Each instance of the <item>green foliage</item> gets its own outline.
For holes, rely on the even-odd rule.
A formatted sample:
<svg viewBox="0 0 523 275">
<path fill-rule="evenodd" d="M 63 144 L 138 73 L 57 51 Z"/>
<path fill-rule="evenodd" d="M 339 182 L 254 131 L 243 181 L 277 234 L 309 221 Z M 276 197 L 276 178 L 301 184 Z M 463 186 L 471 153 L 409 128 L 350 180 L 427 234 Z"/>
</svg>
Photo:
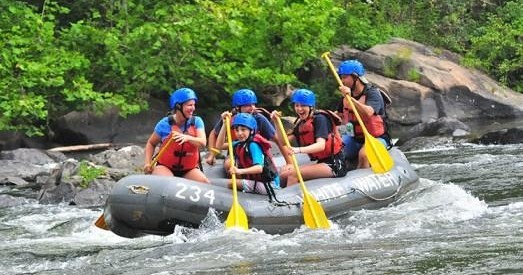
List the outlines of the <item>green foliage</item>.
<svg viewBox="0 0 523 275">
<path fill-rule="evenodd" d="M 211 48 L 205 49 L 208 58 L 201 61 L 205 64 L 202 72 L 215 79 L 225 90 L 231 92 L 240 87 L 251 87 L 255 89 L 264 89 L 271 86 L 289 84 L 299 84 L 294 73 L 309 60 L 316 59 L 323 50 L 328 49 L 329 42 L 334 34 L 334 18 L 339 9 L 335 8 L 332 1 L 250 1 L 248 5 L 244 1 L 231 0 L 218 2 L 210 1 L 198 1 L 203 6 L 207 6 L 210 11 L 210 20 L 215 23 L 211 32 L 216 34 L 217 41 L 211 41 Z M 210 31 L 205 29 L 206 35 Z"/>
<path fill-rule="evenodd" d="M 80 185 L 81 188 L 87 188 L 92 181 L 97 178 L 105 174 L 106 174 L 106 172 L 105 168 L 101 167 L 97 167 L 93 165 L 86 161 L 81 161 L 78 170 L 78 174 L 82 177 L 82 181 Z"/>
<path fill-rule="evenodd" d="M 401 26 L 394 26 L 388 18 L 388 14 L 379 9 L 399 9 L 400 5 L 388 5 L 386 2 L 394 3 L 394 1 L 380 1 L 381 7 L 376 8 L 370 4 L 363 1 L 339 1 L 344 3 L 349 2 L 344 7 L 344 12 L 338 18 L 336 35 L 334 39 L 334 44 L 345 44 L 358 49 L 366 49 L 377 44 L 382 43 L 394 36 L 405 36 L 409 29 Z"/>
<path fill-rule="evenodd" d="M 407 73 L 407 80 L 414 82 L 419 82 L 421 78 L 421 74 L 417 69 L 413 68 L 411 68 Z"/>
<path fill-rule="evenodd" d="M 98 91 L 93 88 L 93 84 L 89 79 L 88 71 L 91 63 L 81 52 L 79 47 L 72 47 L 59 38 L 54 20 L 54 13 L 68 12 L 67 10 L 56 6 L 54 2 L 46 0 L 43 12 L 38 13 L 30 7 L 14 1 L 0 3 L 0 8 L 4 11 L 0 19 L 0 31 L 2 35 L 0 39 L 0 55 L 2 59 L 0 66 L 0 111 L 3 115 L 0 119 L 0 130 L 20 130 L 29 135 L 43 135 L 44 131 L 50 120 L 68 111 L 85 109 L 99 111 L 109 106 L 119 106 L 123 111 L 137 112 L 139 105 L 130 105 L 124 98 L 129 95 L 124 91 L 115 94 L 111 91 Z"/>
<path fill-rule="evenodd" d="M 405 63 L 409 61 L 412 55 L 412 49 L 410 48 L 400 48 L 397 53 L 390 57 L 386 58 L 385 62 L 384 71 L 384 75 L 391 78 L 396 78 L 398 75 L 399 70 L 401 66 Z"/>
<path fill-rule="evenodd" d="M 512 1 L 497 10 L 496 14 L 491 14 L 488 18 L 488 23 L 483 27 L 478 30 L 471 40 L 472 44 L 471 50 L 467 54 L 465 60 L 466 64 L 489 71 L 504 84 L 514 88 L 516 91 L 523 92 L 523 16 L 523 5 L 522 1 Z"/>
<path fill-rule="evenodd" d="M 304 83 L 296 75 L 318 62 L 321 53 L 342 44 L 361 49 L 366 49 L 394 37 L 400 37 L 451 50 L 464 55 L 466 64 L 483 69 L 508 86 L 523 92 L 522 65 L 523 2 L 519 0 L 510 1 L 454 0 L 431 1 L 421 0 L 378 1 L 292 0 L 242 0 L 142 1 L 134 0 L 44 1 L 39 6 L 33 1 L 0 1 L 0 59 L 0 130 L 13 130 L 22 131 L 29 135 L 43 135 L 50 123 L 62 114 L 74 110 L 100 111 L 116 105 L 124 116 L 146 109 L 148 97 L 153 94 L 164 94 L 182 86 L 192 86 L 201 96 L 202 102 L 208 106 L 224 105 L 223 95 L 247 86 L 258 92 L 271 91 L 274 87 L 290 84 L 296 87 L 310 85 L 319 93 L 319 104 L 332 104 L 334 97 L 330 91 L 337 88 L 329 75 L 326 82 Z M 385 74 L 392 77 L 397 76 L 399 66 L 411 56 L 399 54 L 390 58 L 385 68 Z M 411 69 L 406 77 L 415 81 L 420 77 L 419 73 Z"/>
</svg>

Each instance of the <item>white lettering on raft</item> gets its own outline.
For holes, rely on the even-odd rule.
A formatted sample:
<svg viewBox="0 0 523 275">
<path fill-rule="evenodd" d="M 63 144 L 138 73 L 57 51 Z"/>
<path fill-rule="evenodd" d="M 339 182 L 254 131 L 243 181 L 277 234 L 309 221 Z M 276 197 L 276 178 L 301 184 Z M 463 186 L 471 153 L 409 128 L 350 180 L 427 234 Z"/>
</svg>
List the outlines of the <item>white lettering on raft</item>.
<svg viewBox="0 0 523 275">
<path fill-rule="evenodd" d="M 399 182 L 395 180 L 391 173 L 384 174 L 374 174 L 369 176 L 357 178 L 352 180 L 354 188 L 362 191 L 366 193 L 372 191 L 376 191 L 381 189 L 395 186 L 399 185 Z M 344 195 L 348 192 L 343 186 L 338 183 L 334 183 L 332 184 L 328 184 L 310 192 L 318 200 L 322 200 L 334 198 L 339 197 Z M 301 194 L 297 194 L 296 197 L 298 201 L 302 202 L 303 200 Z"/>
<path fill-rule="evenodd" d="M 399 182 L 396 182 L 392 174 L 388 173 L 384 174 L 374 174 L 368 177 L 358 178 L 354 179 L 353 184 L 354 188 L 359 189 L 365 192 L 376 191 L 385 188 L 391 187 L 399 184 Z"/>
<path fill-rule="evenodd" d="M 182 183 L 177 183 L 177 187 L 181 188 L 176 192 L 175 196 L 180 199 L 186 200 L 187 198 L 192 201 L 195 202 L 199 202 L 201 198 L 202 189 L 201 188 L 197 186 L 193 186 L 189 187 L 186 185 Z M 203 197 L 208 199 L 210 205 L 213 205 L 215 198 L 214 190 L 207 190 L 203 195 Z"/>
</svg>

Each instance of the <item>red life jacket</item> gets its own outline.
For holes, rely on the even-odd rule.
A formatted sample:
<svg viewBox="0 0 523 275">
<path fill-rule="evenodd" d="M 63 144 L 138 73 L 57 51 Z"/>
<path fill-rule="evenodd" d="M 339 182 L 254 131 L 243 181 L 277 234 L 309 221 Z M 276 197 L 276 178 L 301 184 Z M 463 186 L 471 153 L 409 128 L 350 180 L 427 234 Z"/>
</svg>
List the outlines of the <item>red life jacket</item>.
<svg viewBox="0 0 523 275">
<path fill-rule="evenodd" d="M 158 163 L 169 168 L 173 171 L 187 171 L 198 167 L 199 155 L 198 146 L 194 145 L 190 142 L 186 142 L 182 144 L 173 140 L 158 159 Z M 165 141 L 160 148 L 160 151 L 167 144 L 168 140 L 172 138 L 174 132 L 177 132 L 187 134 L 196 137 L 197 135 L 197 130 L 195 124 L 195 118 L 191 117 L 187 123 L 189 124 L 184 132 L 174 123 L 172 123 L 171 132 L 164 141 Z"/>
<path fill-rule="evenodd" d="M 274 180 L 277 171 L 275 166 L 272 160 L 272 155 L 270 151 L 271 147 L 271 143 L 269 141 L 259 134 L 255 134 L 254 137 L 250 138 L 244 142 L 239 142 L 235 144 L 234 149 L 235 155 L 237 160 L 237 164 L 238 168 L 247 168 L 253 166 L 253 161 L 249 149 L 250 143 L 253 142 L 257 143 L 262 149 L 264 156 L 263 172 L 259 174 L 241 175 L 246 179 L 262 182 L 268 183 Z"/>
<path fill-rule="evenodd" d="M 330 111 L 320 110 L 315 110 L 313 115 L 308 117 L 305 121 L 298 121 L 297 125 L 294 129 L 294 133 L 300 146 L 307 146 L 316 142 L 314 130 L 314 118 L 318 115 L 326 115 L 331 122 L 331 127 L 332 131 L 329 135 L 326 141 L 325 146 L 323 151 L 311 154 L 308 154 L 311 160 L 322 160 L 333 156 L 339 153 L 342 149 L 343 145 L 341 137 L 339 133 L 336 128 L 337 125 L 341 124 L 341 119 L 337 115 Z"/>
<path fill-rule="evenodd" d="M 379 137 L 385 134 L 386 130 L 385 124 L 382 115 L 375 114 L 367 118 L 360 116 L 368 131 L 371 135 L 375 137 Z M 355 137 L 360 138 L 364 138 L 363 131 L 360 124 L 359 124 L 355 114 L 346 98 L 343 98 L 343 122 L 346 123 L 350 122 L 354 125 L 354 129 Z M 365 104 L 366 102 L 366 95 L 364 92 L 358 99 L 359 102 Z"/>
</svg>

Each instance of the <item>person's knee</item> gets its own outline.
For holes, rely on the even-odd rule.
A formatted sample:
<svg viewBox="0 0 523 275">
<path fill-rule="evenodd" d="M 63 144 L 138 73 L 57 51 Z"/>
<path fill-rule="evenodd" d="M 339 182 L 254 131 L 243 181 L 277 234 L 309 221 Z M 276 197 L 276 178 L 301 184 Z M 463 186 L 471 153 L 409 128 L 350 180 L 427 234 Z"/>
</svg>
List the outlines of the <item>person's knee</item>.
<svg viewBox="0 0 523 275">
<path fill-rule="evenodd" d="M 156 165 L 153 170 L 152 174 L 155 175 L 169 176 L 173 176 L 173 174 L 171 170 L 166 167 L 162 165 Z"/>
<path fill-rule="evenodd" d="M 364 158 L 366 157 L 366 153 L 364 149 L 365 148 L 361 148 L 358 153 L 358 157 L 360 158 Z"/>
</svg>

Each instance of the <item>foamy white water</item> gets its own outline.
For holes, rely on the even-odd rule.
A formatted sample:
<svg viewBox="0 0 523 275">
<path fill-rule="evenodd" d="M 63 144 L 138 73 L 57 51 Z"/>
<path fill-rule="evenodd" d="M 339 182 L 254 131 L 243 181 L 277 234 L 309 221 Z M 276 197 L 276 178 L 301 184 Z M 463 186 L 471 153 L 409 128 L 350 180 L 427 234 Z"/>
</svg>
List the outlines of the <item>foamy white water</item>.
<svg viewBox="0 0 523 275">
<path fill-rule="evenodd" d="M 523 196 L 522 173 L 523 145 L 500 146 L 457 146 L 406 153 L 422 178 L 419 187 L 409 192 L 392 205 L 381 209 L 355 211 L 335 221 L 331 230 L 309 230 L 304 227 L 286 235 L 271 235 L 255 230 L 243 232 L 225 230 L 212 210 L 200 229 L 177 227 L 173 234 L 165 237 L 150 236 L 134 239 L 127 239 L 97 228 L 92 224 L 101 213 L 101 209 L 82 209 L 66 205 L 39 205 L 36 201 L 12 197 L 12 206 L 0 209 L 0 274 L 223 274 L 412 274 L 462 274 L 523 273 Z M 8 191 L 3 187 L 0 194 Z"/>
</svg>

